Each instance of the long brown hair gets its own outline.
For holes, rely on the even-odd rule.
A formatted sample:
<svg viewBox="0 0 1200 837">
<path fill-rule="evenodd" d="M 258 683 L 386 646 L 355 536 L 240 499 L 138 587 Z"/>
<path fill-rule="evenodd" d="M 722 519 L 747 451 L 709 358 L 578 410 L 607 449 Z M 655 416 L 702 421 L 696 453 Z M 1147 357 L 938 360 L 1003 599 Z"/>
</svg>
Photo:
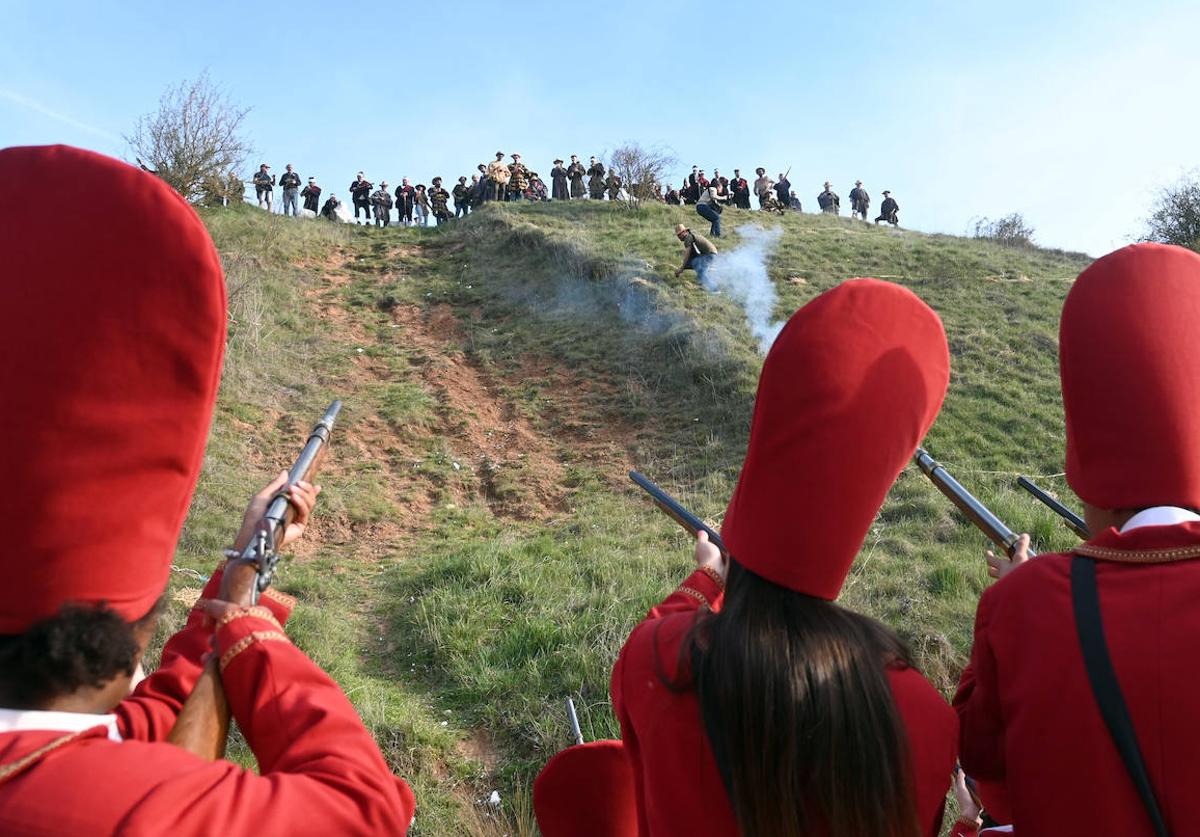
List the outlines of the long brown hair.
<svg viewBox="0 0 1200 837">
<path fill-rule="evenodd" d="M 826 601 L 779 587 L 732 561 L 722 611 L 701 617 L 685 646 L 708 737 L 742 834 L 746 837 L 789 837 L 819 833 L 850 837 L 914 837 L 920 833 L 906 734 L 887 680 L 887 666 L 909 663 L 909 653 L 899 638 L 883 625 Z"/>
</svg>

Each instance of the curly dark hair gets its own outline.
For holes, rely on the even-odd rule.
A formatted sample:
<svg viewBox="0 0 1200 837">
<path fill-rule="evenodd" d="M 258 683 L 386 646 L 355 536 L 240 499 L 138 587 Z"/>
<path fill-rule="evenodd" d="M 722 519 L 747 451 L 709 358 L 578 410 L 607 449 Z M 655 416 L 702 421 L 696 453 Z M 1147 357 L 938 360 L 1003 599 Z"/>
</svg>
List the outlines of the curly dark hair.
<svg viewBox="0 0 1200 837">
<path fill-rule="evenodd" d="M 135 633 L 147 627 L 159 614 L 162 604 L 161 599 L 145 616 L 131 624 L 105 605 L 65 604 L 56 615 L 37 622 L 25 633 L 17 635 L 0 635 L 0 706 L 15 709 L 37 709 L 51 699 L 87 687 L 99 688 L 118 675 L 132 676 L 137 664 L 139 645 Z"/>
</svg>

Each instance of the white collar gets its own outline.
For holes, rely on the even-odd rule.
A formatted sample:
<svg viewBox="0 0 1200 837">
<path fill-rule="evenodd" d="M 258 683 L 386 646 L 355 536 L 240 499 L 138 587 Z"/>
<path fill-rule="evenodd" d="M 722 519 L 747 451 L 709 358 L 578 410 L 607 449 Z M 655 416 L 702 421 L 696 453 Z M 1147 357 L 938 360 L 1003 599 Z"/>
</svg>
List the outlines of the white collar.
<svg viewBox="0 0 1200 837">
<path fill-rule="evenodd" d="M 117 728 L 117 719 L 115 714 L 102 715 L 70 712 L 4 709 L 0 707 L 0 734 L 21 731 L 47 731 L 81 732 L 99 726 L 106 726 L 109 740 L 119 742 L 123 740 Z"/>
<path fill-rule="evenodd" d="M 1200 515 L 1182 508 L 1170 506 L 1159 506 L 1142 510 L 1129 519 L 1120 529 L 1120 533 L 1125 533 L 1133 529 L 1149 526 L 1165 526 L 1200 521 Z"/>
</svg>

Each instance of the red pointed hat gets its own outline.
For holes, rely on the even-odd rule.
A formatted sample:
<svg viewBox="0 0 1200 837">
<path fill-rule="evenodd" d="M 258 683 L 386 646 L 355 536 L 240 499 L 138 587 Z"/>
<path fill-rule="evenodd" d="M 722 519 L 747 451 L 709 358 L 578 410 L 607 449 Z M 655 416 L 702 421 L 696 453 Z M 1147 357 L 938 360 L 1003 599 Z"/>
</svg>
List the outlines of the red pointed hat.
<svg viewBox="0 0 1200 837">
<path fill-rule="evenodd" d="M 783 587 L 828 600 L 834 599 L 888 491 L 936 417 L 948 384 L 950 358 L 940 318 L 910 290 L 875 279 L 852 279 L 824 293 L 795 312 L 776 339 L 764 363 L 754 409 L 747 455 L 721 530 L 722 541 L 741 565 Z"/>
<path fill-rule="evenodd" d="M 225 291 L 219 259 L 203 224 L 183 199 L 158 178 L 116 160 L 72 147 L 52 146 L 0 150 L 0 182 L 17 199 L 0 202 L 0 394 L 0 527 L 6 545 L 0 555 L 0 634 L 19 634 L 69 602 L 106 603 L 129 621 L 145 615 L 163 591 L 179 532 L 197 479 L 217 389 L 225 337 Z"/>
<path fill-rule="evenodd" d="M 1103 509 L 1133 509 L 1165 504 L 1200 509 L 1200 348 L 1195 340 L 1200 319 L 1200 254 L 1170 245 L 1136 244 L 1108 254 L 1083 271 L 1066 297 L 1060 325 L 1060 369 L 1066 425 L 1066 472 L 1069 483 L 1080 499 Z"/>
<path fill-rule="evenodd" d="M 544 837 L 634 837 L 638 830 L 633 772 L 621 741 L 597 741 L 564 749 L 549 761 L 535 780 L 533 787 L 533 802 L 536 819 Z"/>
</svg>

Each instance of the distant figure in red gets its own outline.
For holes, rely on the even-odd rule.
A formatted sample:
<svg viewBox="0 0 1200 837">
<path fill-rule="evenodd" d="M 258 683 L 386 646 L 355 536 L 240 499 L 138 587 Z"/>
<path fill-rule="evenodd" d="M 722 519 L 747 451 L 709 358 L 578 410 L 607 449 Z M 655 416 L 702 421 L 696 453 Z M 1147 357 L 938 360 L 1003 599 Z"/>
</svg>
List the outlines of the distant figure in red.
<svg viewBox="0 0 1200 837">
<path fill-rule="evenodd" d="M 252 569 L 239 560 L 217 568 L 182 629 L 165 643 L 159 668 L 129 691 L 160 612 L 177 540 L 199 475 L 215 403 L 226 336 L 225 283 L 218 254 L 196 213 L 162 181 L 116 160 L 65 146 L 0 150 L 0 182 L 29 195 L 34 206 L 0 205 L 0 240 L 9 276 L 30 280 L 0 282 L 0 340 L 12 362 L 0 363 L 0 391 L 12 406 L 0 419 L 0 526 L 5 536 L 0 591 L 0 835 L 126 835 L 403 834 L 415 812 L 412 792 L 391 770 L 339 686 L 288 639 L 283 627 L 296 600 L 268 588 L 251 607 Z M 206 666 L 220 679 L 230 710 L 258 763 L 257 773 L 221 759 L 211 761 L 166 740 Z M 35 220 L 67 188 L 83 188 L 94 198 L 87 208 L 54 204 L 63 223 L 49 227 Z M 232 548 L 248 545 L 257 520 L 286 475 L 254 497 Z M 301 482 L 288 494 L 299 514 L 286 539 L 298 537 L 320 489 Z"/>
<path fill-rule="evenodd" d="M 1012 823 L 1018 835 L 1112 834 L 1125 836 L 1195 834 L 1200 826 L 1200 680 L 1193 664 L 1200 638 L 1200 347 L 1195 338 L 1200 309 L 1200 254 L 1170 245 L 1136 244 L 1102 257 L 1081 273 L 1066 297 L 1060 321 L 1059 356 L 1066 435 L 1066 479 L 1082 503 L 1091 538 L 1068 552 L 1027 559 L 1027 536 L 1013 560 L 989 554 L 988 561 L 999 581 L 984 593 L 978 606 L 973 650 L 954 702 L 961 721 L 962 766 L 980 785 L 985 805 L 996 820 Z M 1129 746 L 1122 753 L 1113 736 L 1116 729 Z M 1102 706 L 1113 708 L 1124 705 L 1107 719 Z"/>
<path fill-rule="evenodd" d="M 876 279 L 846 281 L 794 313 L 774 343 L 763 366 L 744 466 L 720 531 L 728 558 L 701 534 L 695 549 L 696 570 L 636 627 L 621 652 L 612 676 L 612 699 L 633 768 L 641 837 L 665 835 L 837 835 L 841 837 L 937 836 L 956 755 L 957 723 L 951 707 L 911 664 L 909 651 L 888 627 L 833 604 L 889 488 L 933 422 L 946 391 L 950 367 L 946 340 L 939 317 L 908 290 Z"/>
</svg>

